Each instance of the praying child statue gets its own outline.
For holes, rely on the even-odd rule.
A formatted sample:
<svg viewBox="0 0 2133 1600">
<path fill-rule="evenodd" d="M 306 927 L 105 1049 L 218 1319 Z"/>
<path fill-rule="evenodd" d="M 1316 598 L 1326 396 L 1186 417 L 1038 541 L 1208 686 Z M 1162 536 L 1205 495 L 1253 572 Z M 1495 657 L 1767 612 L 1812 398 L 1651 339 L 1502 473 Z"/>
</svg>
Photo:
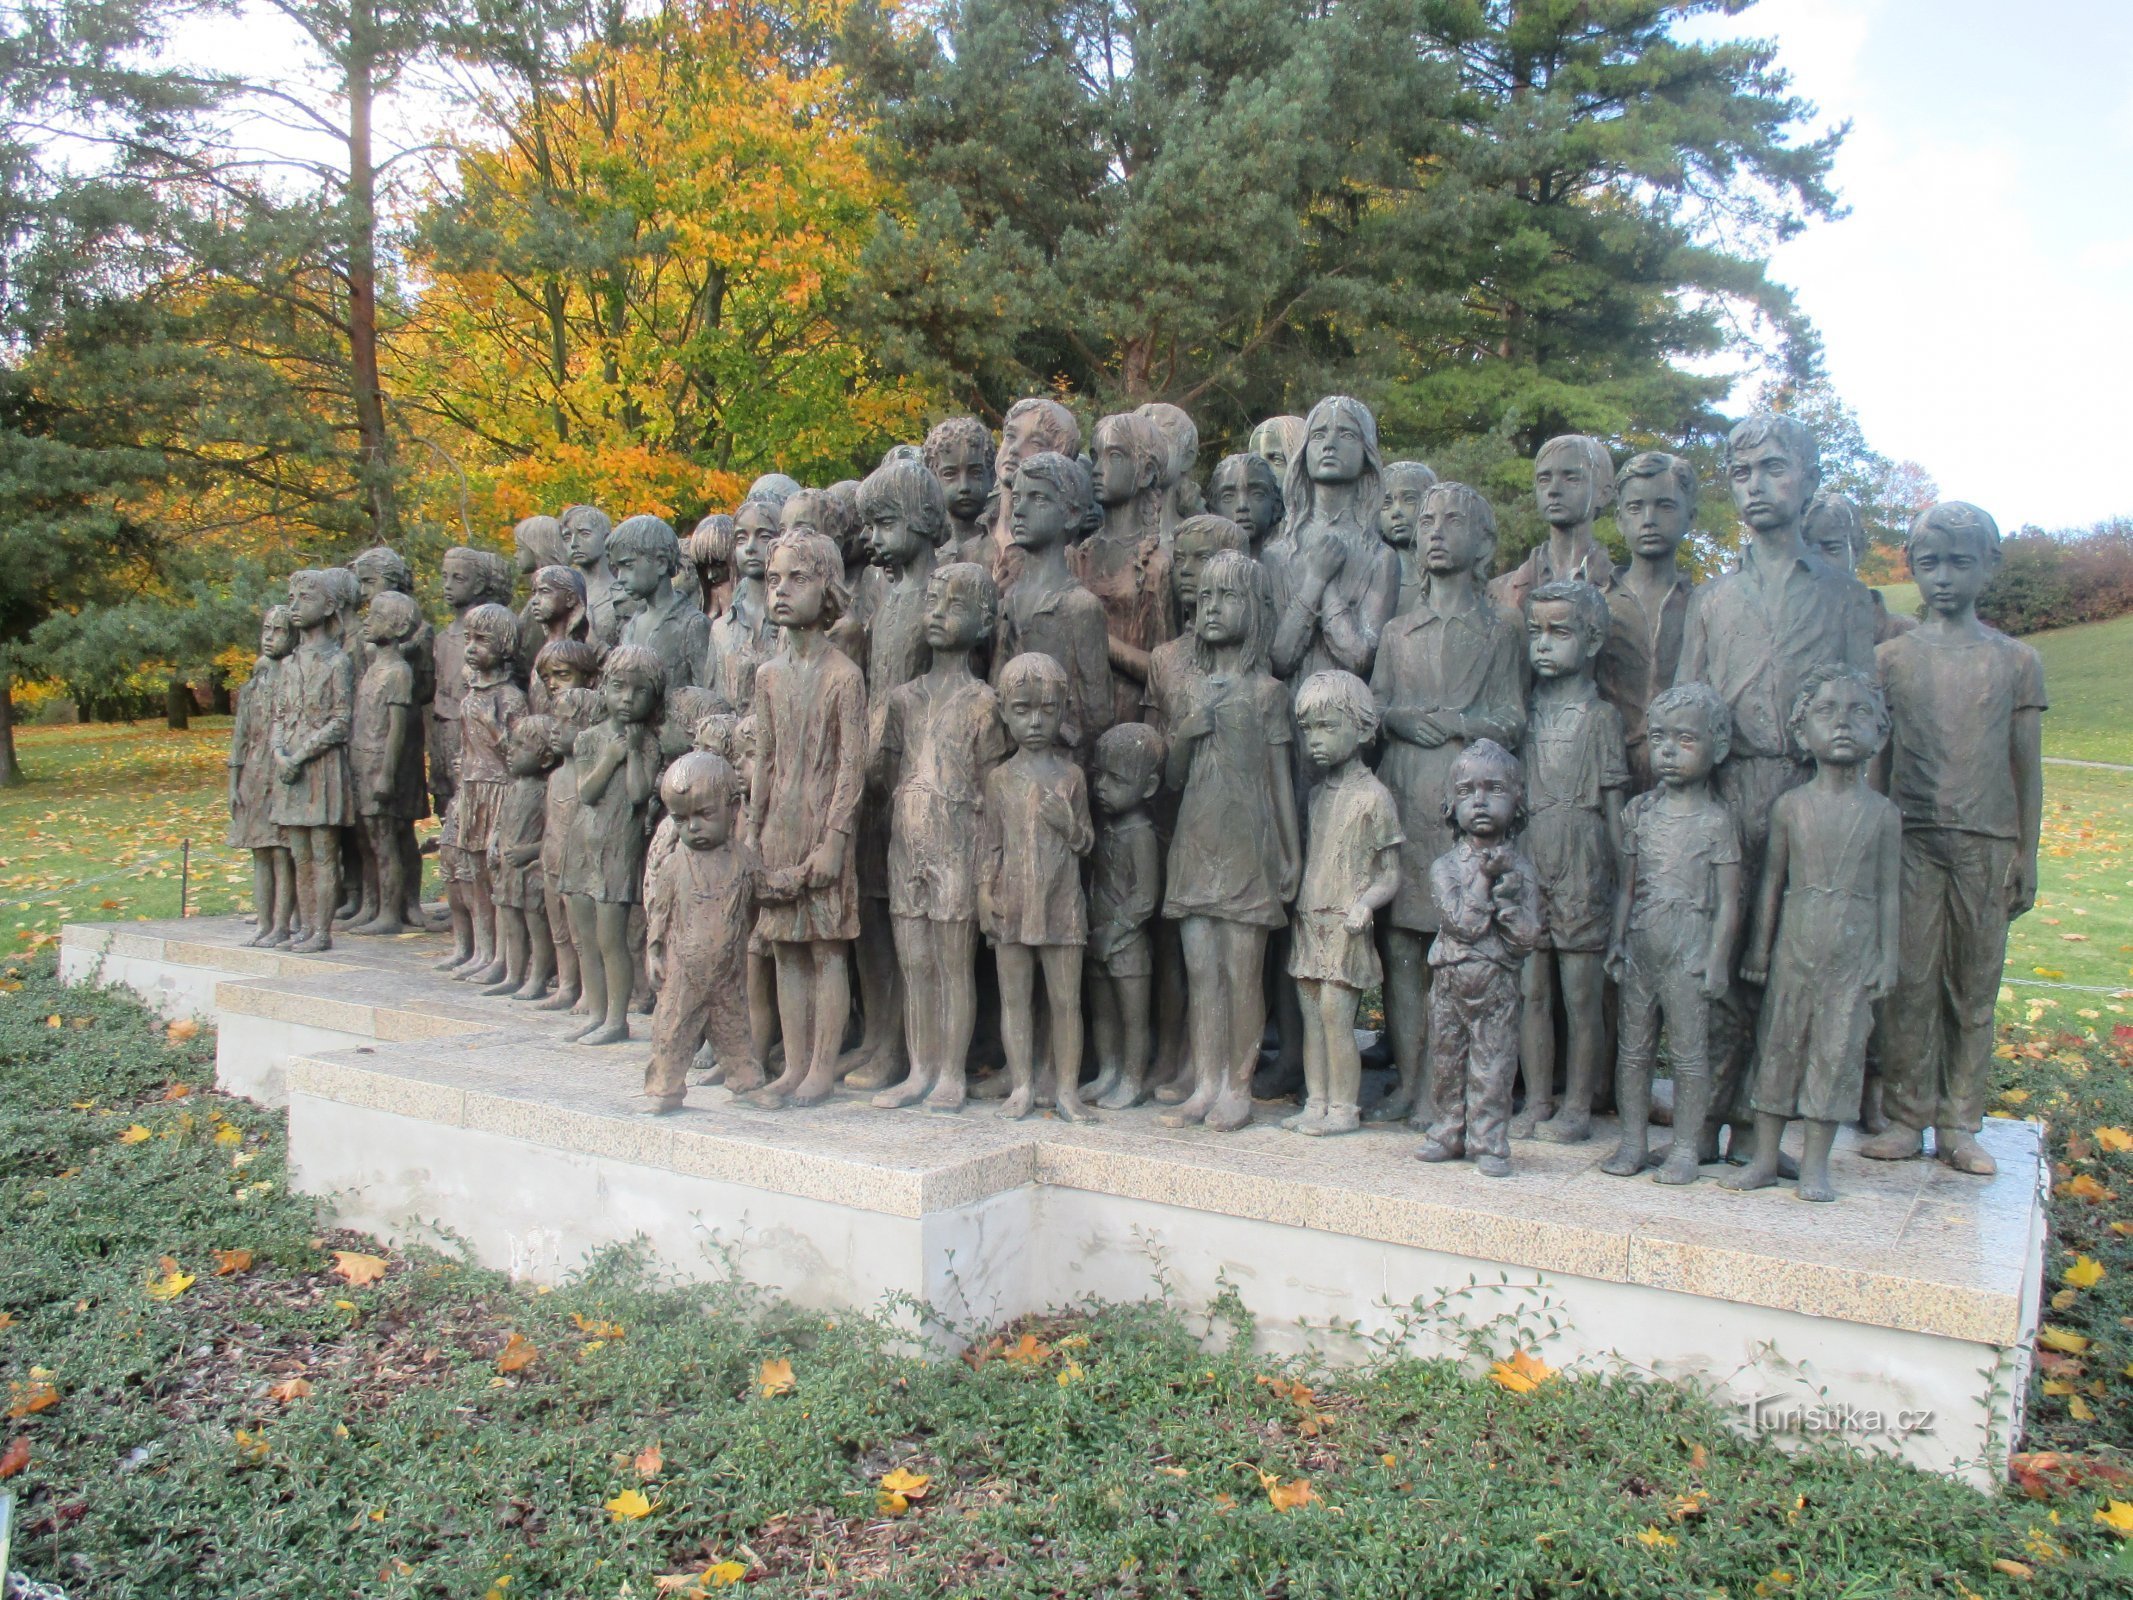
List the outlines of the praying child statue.
<svg viewBox="0 0 2133 1600">
<path fill-rule="evenodd" d="M 1543 937 L 1538 882 L 1531 864 L 1509 840 L 1522 817 L 1522 782 L 1518 760 L 1491 739 L 1469 744 L 1451 768 L 1443 807 L 1456 842 L 1430 868 L 1430 886 L 1440 929 L 1431 949 L 1430 1048 L 1434 1113 L 1418 1159 L 1438 1163 L 1470 1156 L 1484 1177 L 1510 1175 L 1508 1124 L 1517 1062 L 1518 970 Z"/>
<path fill-rule="evenodd" d="M 1806 674 L 1790 718 L 1793 736 L 1815 761 L 1815 777 L 1780 796 L 1774 805 L 1764 870 L 1741 974 L 1766 987 L 1749 1102 L 1757 1124 L 1753 1158 L 1738 1172 L 1720 1180 L 1726 1188 L 1765 1188 L 1779 1177 L 1781 1136 L 1787 1120 L 1805 1122 L 1797 1192 L 1801 1200 L 1834 1201 L 1828 1164 L 1838 1125 L 1855 1117 L 1861 1102 L 1868 1039 L 1873 1027 L 1873 1003 L 1891 991 L 1897 979 L 1901 817 L 1894 803 L 1865 784 L 1862 772 L 1888 738 L 1889 714 L 1880 685 L 1872 676 L 1846 665 L 1824 665 Z"/>
</svg>

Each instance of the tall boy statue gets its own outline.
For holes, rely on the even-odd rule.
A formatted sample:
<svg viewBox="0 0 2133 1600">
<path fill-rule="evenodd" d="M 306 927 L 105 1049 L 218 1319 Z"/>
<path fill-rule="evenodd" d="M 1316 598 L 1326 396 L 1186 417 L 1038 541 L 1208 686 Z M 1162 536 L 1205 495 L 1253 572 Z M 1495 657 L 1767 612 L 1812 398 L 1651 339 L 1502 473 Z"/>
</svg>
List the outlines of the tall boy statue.
<svg viewBox="0 0 2133 1600">
<path fill-rule="evenodd" d="M 1614 582 L 1613 562 L 1594 536 L 1594 520 L 1615 498 L 1615 478 L 1611 456 L 1603 442 L 1586 435 L 1563 435 L 1546 441 L 1534 459 L 1535 500 L 1550 534 L 1520 565 L 1494 578 L 1489 585 L 1491 597 L 1513 615 L 1522 613 L 1525 598 L 1533 589 L 1552 581 L 1582 579 L 1605 592 Z"/>
<path fill-rule="evenodd" d="M 1631 457 L 1616 477 L 1615 522 L 1632 558 L 1605 592 L 1614 621 L 1597 666 L 1600 692 L 1622 715 L 1633 790 L 1642 793 L 1655 785 L 1646 745 L 1646 721 L 1651 700 L 1674 683 L 1681 656 L 1693 579 L 1679 565 L 1678 550 L 1695 523 L 1698 484 L 1693 466 L 1682 457 L 1650 450 Z"/>
<path fill-rule="evenodd" d="M 1933 1127 L 1938 1157 L 1960 1171 L 1989 1177 L 1996 1165 L 1977 1140 L 1990 1076 L 1994 1006 L 2003 968 L 2008 923 L 2035 903 L 2042 794 L 2040 717 L 2047 704 L 2038 652 L 1980 623 L 1975 603 L 2000 563 L 1999 532 L 1991 516 L 1964 502 L 1942 502 L 1921 513 L 1908 535 L 1907 556 L 1927 611 L 1919 627 L 1883 643 L 1876 655 L 1894 726 L 1887 753 L 1888 789 L 1902 816 L 1898 973 L 1881 1029 L 1886 1131 L 1861 1145 L 1862 1155 L 1898 1160 L 1922 1153 L 1924 1128 Z"/>
</svg>

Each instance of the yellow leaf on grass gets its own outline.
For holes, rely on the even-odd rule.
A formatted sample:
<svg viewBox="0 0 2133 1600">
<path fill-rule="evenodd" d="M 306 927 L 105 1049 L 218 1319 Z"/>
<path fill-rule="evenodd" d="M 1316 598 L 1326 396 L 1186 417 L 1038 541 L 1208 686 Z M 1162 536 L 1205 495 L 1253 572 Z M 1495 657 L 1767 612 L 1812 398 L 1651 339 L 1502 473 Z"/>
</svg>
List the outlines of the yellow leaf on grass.
<svg viewBox="0 0 2133 1600">
<path fill-rule="evenodd" d="M 656 1443 L 638 1452 L 633 1461 L 634 1468 L 640 1477 L 647 1480 L 656 1477 L 663 1468 L 663 1453 Z"/>
<path fill-rule="evenodd" d="M 2122 1537 L 2133 1537 L 2133 1502 L 2112 1499 L 2107 1504 L 2107 1508 L 2093 1513 L 2093 1520 Z"/>
<path fill-rule="evenodd" d="M 2122 1153 L 2133 1151 L 2133 1131 L 2117 1126 L 2104 1126 L 2094 1129 L 2094 1136 L 2099 1147 L 2107 1152 Z"/>
<path fill-rule="evenodd" d="M 2069 1417 L 2078 1422 L 2094 1421 L 2094 1411 L 2082 1397 L 2075 1395 L 2068 1400 Z"/>
<path fill-rule="evenodd" d="M 757 1381 L 762 1398 L 771 1398 L 788 1392 L 795 1386 L 796 1380 L 791 1362 L 783 1357 L 763 1360 L 759 1366 Z"/>
<path fill-rule="evenodd" d="M 2073 1330 L 2047 1325 L 2039 1335 L 2039 1344 L 2049 1349 L 2072 1355 L 2082 1354 L 2088 1347 L 2091 1341 L 2087 1337 Z"/>
<path fill-rule="evenodd" d="M 352 1285 L 361 1286 L 375 1282 L 386 1272 L 388 1264 L 385 1258 L 353 1251 L 335 1251 L 333 1273 Z"/>
<path fill-rule="evenodd" d="M 521 1371 L 532 1364 L 537 1356 L 537 1349 L 524 1335 L 514 1332 L 509 1335 L 506 1344 L 497 1359 L 496 1365 L 499 1372 L 508 1375 Z"/>
<path fill-rule="evenodd" d="M 166 1256 L 161 1263 L 164 1269 L 160 1276 L 151 1279 L 147 1284 L 146 1292 L 150 1298 L 160 1301 L 173 1300 L 191 1288 L 197 1280 L 195 1275 L 176 1270 L 176 1263 Z"/>
<path fill-rule="evenodd" d="M 738 1561 L 729 1560 L 717 1564 L 707 1570 L 704 1575 L 711 1587 L 727 1587 L 741 1582 L 746 1576 L 748 1569 L 747 1565 Z"/>
<path fill-rule="evenodd" d="M 262 1431 L 257 1433 L 238 1428 L 234 1434 L 234 1442 L 241 1458 L 247 1462 L 257 1463 L 265 1460 L 271 1451 Z"/>
<path fill-rule="evenodd" d="M 233 1125 L 226 1123 L 218 1128 L 214 1136 L 214 1142 L 218 1145 L 226 1147 L 241 1145 L 243 1141 L 243 1133 Z"/>
<path fill-rule="evenodd" d="M 1509 1359 L 1492 1364 L 1487 1376 L 1494 1382 L 1513 1393 L 1530 1393 L 1554 1375 L 1554 1371 L 1537 1357 L 1521 1350 L 1514 1352 Z"/>
<path fill-rule="evenodd" d="M 640 1519 L 648 1515 L 653 1507 L 648 1498 L 639 1490 L 627 1489 L 603 1503 L 615 1522 Z"/>
<path fill-rule="evenodd" d="M 166 1036 L 173 1043 L 184 1043 L 196 1037 L 200 1031 L 199 1021 L 189 1017 L 175 1019 L 166 1028 Z"/>
<path fill-rule="evenodd" d="M 1775 1569 L 1757 1582 L 1755 1594 L 1763 1600 L 1780 1593 L 1795 1582 L 1795 1575 L 1784 1569 Z"/>
<path fill-rule="evenodd" d="M 1015 1346 L 1005 1352 L 1005 1357 L 1010 1363 L 1025 1366 L 1034 1366 L 1043 1364 L 1053 1353 L 1051 1347 L 1042 1342 L 1033 1334 L 1025 1333 Z"/>
<path fill-rule="evenodd" d="M 2084 1254 L 2079 1256 L 2064 1272 L 2062 1281 L 2072 1287 L 2079 1289 L 2091 1288 L 2106 1276 L 2104 1266 L 2093 1258 Z"/>
<path fill-rule="evenodd" d="M 59 1403 L 61 1397 L 60 1392 L 53 1384 L 35 1377 L 29 1383 L 9 1382 L 10 1400 L 7 1417 L 17 1419 L 47 1410 Z"/>
<path fill-rule="evenodd" d="M 2035 1569 L 2027 1564 L 2005 1557 L 1994 1560 L 1993 1565 L 1994 1570 L 2006 1576 L 2020 1580 L 2028 1580 L 2034 1577 Z"/>
<path fill-rule="evenodd" d="M 1668 1548 L 1678 1546 L 1679 1540 L 1674 1536 L 1666 1533 L 1656 1527 L 1646 1527 L 1636 1535 L 1637 1541 L 1651 1548 Z"/>
<path fill-rule="evenodd" d="M 913 1473 L 902 1467 L 896 1467 L 879 1479 L 880 1488 L 877 1497 L 877 1510 L 880 1515 L 891 1517 L 903 1515 L 912 1501 L 922 1499 L 929 1491 L 931 1476 Z"/>
<path fill-rule="evenodd" d="M 280 1404 L 288 1404 L 311 1395 L 314 1387 L 308 1380 L 299 1377 L 287 1379 L 269 1387 L 268 1396 Z"/>
<path fill-rule="evenodd" d="M 1271 1506 L 1277 1513 L 1298 1509 L 1318 1499 L 1308 1477 L 1300 1477 L 1285 1483 L 1270 1474 L 1262 1474 L 1262 1480 Z"/>
<path fill-rule="evenodd" d="M 2056 1186 L 2056 1192 L 2063 1198 L 2076 1199 L 2092 1203 L 2103 1203 L 2115 1198 L 2114 1193 L 2089 1174 L 2081 1173 Z"/>
<path fill-rule="evenodd" d="M 153 1137 L 151 1130 L 144 1126 L 136 1123 L 128 1127 L 119 1137 L 118 1142 L 124 1145 L 135 1145 L 146 1142 Z"/>
<path fill-rule="evenodd" d="M 215 1276 L 233 1276 L 250 1270 L 254 1260 L 254 1253 L 250 1249 L 238 1248 L 225 1250 L 219 1249 L 212 1251 L 217 1264 Z"/>
</svg>

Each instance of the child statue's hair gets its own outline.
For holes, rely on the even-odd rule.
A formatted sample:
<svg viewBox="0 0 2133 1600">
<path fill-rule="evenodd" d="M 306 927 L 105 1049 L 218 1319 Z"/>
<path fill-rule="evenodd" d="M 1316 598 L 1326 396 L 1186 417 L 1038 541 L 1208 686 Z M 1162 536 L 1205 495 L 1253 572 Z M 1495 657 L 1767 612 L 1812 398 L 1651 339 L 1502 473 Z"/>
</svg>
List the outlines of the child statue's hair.
<svg viewBox="0 0 2133 1600">
<path fill-rule="evenodd" d="M 1220 550 L 1209 557 L 1201 572 L 1200 587 L 1239 586 L 1250 601 L 1244 639 L 1242 671 L 1266 675 L 1277 622 L 1269 573 L 1261 563 L 1242 551 Z M 1194 632 L 1192 648 L 1195 665 L 1204 673 L 1214 670 L 1213 649 Z"/>
<path fill-rule="evenodd" d="M 668 766 L 659 783 L 659 797 L 670 815 L 696 814 L 723 806 L 729 809 L 733 806 L 739 784 L 733 766 L 722 756 L 709 750 L 691 749 Z"/>
<path fill-rule="evenodd" d="M 1855 561 L 1865 554 L 1869 541 L 1869 536 L 1859 509 L 1855 502 L 1836 489 L 1825 487 L 1817 490 L 1810 500 L 1803 517 L 1803 528 L 1812 532 L 1821 522 L 1830 521 L 1842 527 Z"/>
<path fill-rule="evenodd" d="M 536 655 L 533 665 L 535 676 L 541 676 L 544 667 L 573 671 L 588 684 L 596 680 L 601 666 L 601 653 L 598 647 L 585 639 L 565 638 L 544 644 Z"/>
<path fill-rule="evenodd" d="M 730 512 L 714 512 L 701 517 L 688 540 L 691 558 L 700 563 L 730 564 L 733 553 L 735 518 Z"/>
<path fill-rule="evenodd" d="M 692 742 L 692 748 L 717 754 L 732 764 L 738 765 L 743 749 L 741 738 L 742 717 L 730 712 L 714 712 L 696 720 Z"/>
<path fill-rule="evenodd" d="M 1800 733 L 1801 726 L 1816 695 L 1832 683 L 1843 682 L 1853 684 L 1866 694 L 1875 712 L 1877 724 L 1877 747 L 1886 741 L 1893 725 L 1886 695 L 1877 675 L 1843 663 L 1825 662 L 1810 669 L 1802 678 L 1787 716 L 1787 730 L 1791 745 L 1797 751 L 1806 752 Z"/>
<path fill-rule="evenodd" d="M 520 718 L 508 731 L 505 740 L 506 755 L 521 750 L 537 751 L 542 757 L 545 766 L 551 768 L 559 763 L 551 750 L 558 727 L 557 719 L 545 713 L 530 713 Z"/>
<path fill-rule="evenodd" d="M 1516 833 L 1524 826 L 1527 816 L 1521 763 L 1513 753 L 1495 740 L 1483 737 L 1469 743 L 1454 761 L 1446 777 L 1441 815 L 1455 835 L 1464 836 L 1457 819 L 1454 794 L 1463 774 L 1493 767 L 1508 776 L 1515 798 L 1515 807 L 1508 832 Z"/>
<path fill-rule="evenodd" d="M 589 726 L 600 719 L 602 707 L 599 689 L 585 685 L 570 685 L 557 690 L 551 697 L 550 720 L 558 726 L 578 730 Z"/>
<path fill-rule="evenodd" d="M 784 501 L 800 491 L 801 486 L 796 479 L 781 471 L 772 470 L 761 474 L 750 486 L 746 493 L 745 499 L 762 499 L 781 506 Z"/>
<path fill-rule="evenodd" d="M 980 638 L 991 638 L 995 630 L 999 598 L 998 586 L 989 570 L 981 564 L 970 562 L 955 562 L 936 568 L 932 580 L 942 584 L 950 594 L 967 593 L 979 606 L 984 622 Z"/>
<path fill-rule="evenodd" d="M 335 597 L 335 587 L 329 579 L 329 569 L 317 568 L 306 568 L 292 571 L 285 580 L 286 587 L 292 601 L 301 589 L 315 589 L 324 595 L 331 605 Z M 293 605 L 283 608 L 293 613 Z"/>
<path fill-rule="evenodd" d="M 1100 448 L 1107 435 L 1114 437 L 1124 447 L 1134 464 L 1137 484 L 1140 472 L 1148 471 L 1151 487 L 1158 488 L 1172 480 L 1170 441 L 1156 421 L 1142 411 L 1108 414 L 1097 422 L 1091 437 L 1091 455 Z M 1160 520 L 1158 506 L 1143 517 L 1152 526 Z"/>
<path fill-rule="evenodd" d="M 410 637 L 420 628 L 421 612 L 413 597 L 396 589 L 386 589 L 375 596 L 370 603 L 369 611 L 383 620 L 392 628 L 394 639 L 404 640 Z"/>
<path fill-rule="evenodd" d="M 856 497 L 849 502 L 828 489 L 803 489 L 786 501 L 783 516 L 794 518 L 832 541 L 840 553 L 840 569 L 844 552 L 854 549 L 860 523 Z"/>
<path fill-rule="evenodd" d="M 797 531 L 780 534 L 770 547 L 770 558 L 774 560 L 778 554 L 788 552 L 801 559 L 804 571 L 822 582 L 824 589 L 823 609 L 817 625 L 826 630 L 847 613 L 851 602 L 850 592 L 844 581 L 843 555 L 838 545 L 825 533 Z"/>
<path fill-rule="evenodd" d="M 1380 722 L 1380 713 L 1374 696 L 1362 679 L 1345 670 L 1331 669 L 1313 673 L 1297 691 L 1293 713 L 1299 722 L 1309 716 L 1325 713 L 1340 715 L 1356 731 L 1360 744 L 1367 745 L 1377 735 Z"/>
<path fill-rule="evenodd" d="M 678 540 L 672 527 L 664 520 L 651 514 L 637 514 L 628 518 L 613 530 L 607 543 L 607 555 L 611 564 L 636 556 L 649 556 L 661 564 L 669 576 L 678 571 L 681 564 L 681 554 Z"/>
<path fill-rule="evenodd" d="M 638 645 L 621 645 L 609 651 L 602 664 L 602 680 L 613 678 L 633 682 L 652 691 L 653 699 L 647 722 L 654 725 L 663 720 L 666 694 L 665 668 L 656 652 L 649 647 Z"/>
<path fill-rule="evenodd" d="M 981 449 L 988 466 L 997 453 L 991 433 L 979 419 L 971 416 L 954 416 L 937 423 L 927 434 L 923 447 L 924 460 L 928 467 L 937 470 L 949 451 L 959 446 L 975 446 Z"/>
<path fill-rule="evenodd" d="M 950 528 L 945 494 L 940 482 L 931 469 L 918 460 L 903 459 L 885 462 L 859 484 L 858 503 L 861 524 L 871 520 L 879 509 L 897 513 L 915 533 L 937 548 L 949 538 Z"/>
<path fill-rule="evenodd" d="M 1190 474 L 1197 458 L 1200 440 L 1197 425 L 1184 409 L 1168 402 L 1152 401 L 1138 407 L 1135 414 L 1145 419 L 1155 428 L 1163 446 L 1163 459 L 1159 468 L 1159 483 L 1166 486 L 1178 483 Z"/>
<path fill-rule="evenodd" d="M 1964 501 L 1943 501 L 1930 506 L 1913 521 L 1906 540 L 1907 553 L 1927 531 L 1974 535 L 1987 557 L 1996 558 L 2000 550 L 2001 535 L 1995 520 L 1981 508 Z"/>
<path fill-rule="evenodd" d="M 1058 493 L 1065 507 L 1068 532 L 1070 539 L 1075 530 L 1086 525 L 1095 506 L 1093 486 L 1088 469 L 1076 458 L 1054 451 L 1041 451 L 1019 462 L 1017 471 L 1050 484 Z"/>
<path fill-rule="evenodd" d="M 766 509 L 773 524 L 779 524 L 782 520 L 784 506 L 792 495 L 799 492 L 797 485 L 793 490 L 781 492 L 781 486 L 774 484 L 766 486 L 759 479 L 736 507 L 734 513 L 736 520 L 752 504 Z"/>
<path fill-rule="evenodd" d="M 468 639 L 482 638 L 498 648 L 507 664 L 515 658 L 519 637 L 517 616 L 507 607 L 490 601 L 471 608 L 462 622 Z"/>
<path fill-rule="evenodd" d="M 1160 732 L 1145 722 L 1116 723 L 1100 736 L 1095 746 L 1094 761 L 1098 768 L 1120 772 L 1137 789 L 1145 786 L 1148 780 L 1160 772 L 1167 757 L 1167 743 Z"/>
<path fill-rule="evenodd" d="M 1567 453 L 1579 457 L 1591 477 L 1597 492 L 1595 507 L 1604 507 L 1613 501 L 1616 490 L 1615 470 L 1611 454 L 1600 440 L 1585 434 L 1566 434 L 1553 437 L 1542 444 L 1534 459 L 1535 469 L 1551 453 Z"/>
<path fill-rule="evenodd" d="M 389 589 L 412 594 L 414 587 L 414 577 L 411 565 L 399 552 L 388 546 L 379 545 L 364 550 L 349 561 L 348 568 L 360 578 L 374 572 Z"/>
<path fill-rule="evenodd" d="M 562 563 L 567 560 L 562 523 L 557 517 L 537 513 L 522 519 L 514 526 L 513 537 L 516 545 L 529 551 L 534 555 L 536 567 Z"/>
<path fill-rule="evenodd" d="M 471 569 L 477 581 L 479 591 L 477 603 L 506 604 L 512 598 L 515 582 L 515 572 L 510 562 L 498 553 L 467 546 L 455 546 L 446 550 L 442 559 L 445 564 L 457 563 Z"/>
<path fill-rule="evenodd" d="M 1381 481 L 1389 486 L 1394 480 L 1420 477 L 1422 489 L 1426 492 L 1440 481 L 1435 471 L 1425 463 L 1408 460 L 1401 460 L 1384 464 L 1381 473 Z"/>
<path fill-rule="evenodd" d="M 1281 477 L 1265 457 L 1252 450 L 1223 456 L 1216 466 L 1210 483 L 1221 476 L 1224 471 L 1233 467 L 1244 474 L 1247 487 L 1256 477 L 1263 480 L 1274 502 L 1275 519 L 1274 526 L 1279 529 L 1285 520 L 1285 506 Z"/>
<path fill-rule="evenodd" d="M 1367 530 L 1375 533 L 1381 511 L 1383 466 L 1375 419 L 1368 407 L 1350 395 L 1326 395 L 1313 406 L 1305 421 L 1304 440 L 1290 459 L 1283 487 L 1286 520 L 1283 532 L 1293 539 L 1308 522 L 1315 510 L 1316 485 L 1307 468 L 1310 431 L 1322 413 L 1344 417 L 1357 426 L 1363 442 L 1363 469 L 1357 481 L 1358 508 Z"/>
<path fill-rule="evenodd" d="M 1184 540 L 1205 541 L 1212 552 L 1230 551 L 1249 556 L 1251 552 L 1250 533 L 1227 517 L 1212 513 L 1204 513 L 1180 520 L 1173 533 L 1173 544 Z"/>
<path fill-rule="evenodd" d="M 1013 658 L 1002 670 L 997 692 L 1002 701 L 1025 686 L 1036 687 L 1053 695 L 1064 709 L 1068 703 L 1070 688 L 1065 669 L 1050 655 L 1039 652 L 1026 652 Z"/>
<path fill-rule="evenodd" d="M 1597 587 L 1582 579 L 1556 579 L 1537 587 L 1528 594 L 1524 602 L 1525 613 L 1530 617 L 1533 608 L 1543 603 L 1562 603 L 1571 606 L 1574 618 L 1587 638 L 1589 654 L 1596 654 L 1608 637 L 1612 624 L 1612 615 L 1605 596 Z"/>
<path fill-rule="evenodd" d="M 1794 415 L 1759 410 L 1737 423 L 1729 433 L 1724 452 L 1724 463 L 1729 470 L 1738 453 L 1771 439 L 1798 460 L 1811 490 L 1819 486 L 1821 474 L 1819 445 L 1811 429 Z"/>
<path fill-rule="evenodd" d="M 1727 701 L 1711 685 L 1698 681 L 1675 684 L 1654 696 L 1647 710 L 1648 721 L 1655 721 L 1663 714 L 1686 710 L 1697 712 L 1713 748 L 1712 766 L 1724 760 L 1730 751 L 1733 729 L 1733 713 Z"/>
<path fill-rule="evenodd" d="M 1633 480 L 1651 477 L 1670 476 L 1688 504 L 1693 508 L 1699 491 L 1694 465 L 1684 457 L 1660 451 L 1646 451 L 1632 455 L 1615 475 L 1617 499 Z"/>
<path fill-rule="evenodd" d="M 1081 443 L 1081 430 L 1071 411 L 1057 400 L 1042 395 L 1019 399 L 1010 406 L 1003 419 L 1003 428 L 1020 418 L 1035 413 L 1043 417 L 1042 435 L 1049 441 L 1049 448 L 1070 456 L 1079 450 Z"/>
<path fill-rule="evenodd" d="M 603 539 L 611 533 L 613 526 L 611 518 L 600 508 L 587 504 L 575 504 L 565 507 L 558 517 L 559 526 L 566 533 L 575 525 L 579 524 L 597 529 Z"/>
</svg>

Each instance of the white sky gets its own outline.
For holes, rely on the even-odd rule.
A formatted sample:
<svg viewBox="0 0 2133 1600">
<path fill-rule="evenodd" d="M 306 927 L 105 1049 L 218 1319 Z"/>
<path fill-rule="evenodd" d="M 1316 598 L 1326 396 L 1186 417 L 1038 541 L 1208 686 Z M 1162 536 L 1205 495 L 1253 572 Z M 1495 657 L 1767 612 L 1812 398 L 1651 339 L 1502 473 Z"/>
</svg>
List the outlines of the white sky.
<svg viewBox="0 0 2133 1600">
<path fill-rule="evenodd" d="M 1760 0 L 1739 17 L 1700 19 L 1695 31 L 1778 38 L 1781 62 L 1827 122 L 1852 121 L 1834 180 L 1851 213 L 1779 248 L 1772 268 L 1823 334 L 1828 374 L 1878 450 L 1923 464 L 1947 495 L 1980 502 L 2005 526 L 2066 527 L 2133 511 L 2133 493 L 2113 468 L 2133 440 L 2133 49 L 2133 0 L 2037 0 L 2010 10 L 2002 0 Z M 190 23 L 177 42 L 182 54 L 228 69 L 291 70 L 302 57 L 292 28 L 251 8 L 243 17 Z M 434 114 L 419 95 L 380 117 L 385 129 L 415 129 Z M 295 136 L 258 125 L 249 138 L 294 149 Z"/>
</svg>

